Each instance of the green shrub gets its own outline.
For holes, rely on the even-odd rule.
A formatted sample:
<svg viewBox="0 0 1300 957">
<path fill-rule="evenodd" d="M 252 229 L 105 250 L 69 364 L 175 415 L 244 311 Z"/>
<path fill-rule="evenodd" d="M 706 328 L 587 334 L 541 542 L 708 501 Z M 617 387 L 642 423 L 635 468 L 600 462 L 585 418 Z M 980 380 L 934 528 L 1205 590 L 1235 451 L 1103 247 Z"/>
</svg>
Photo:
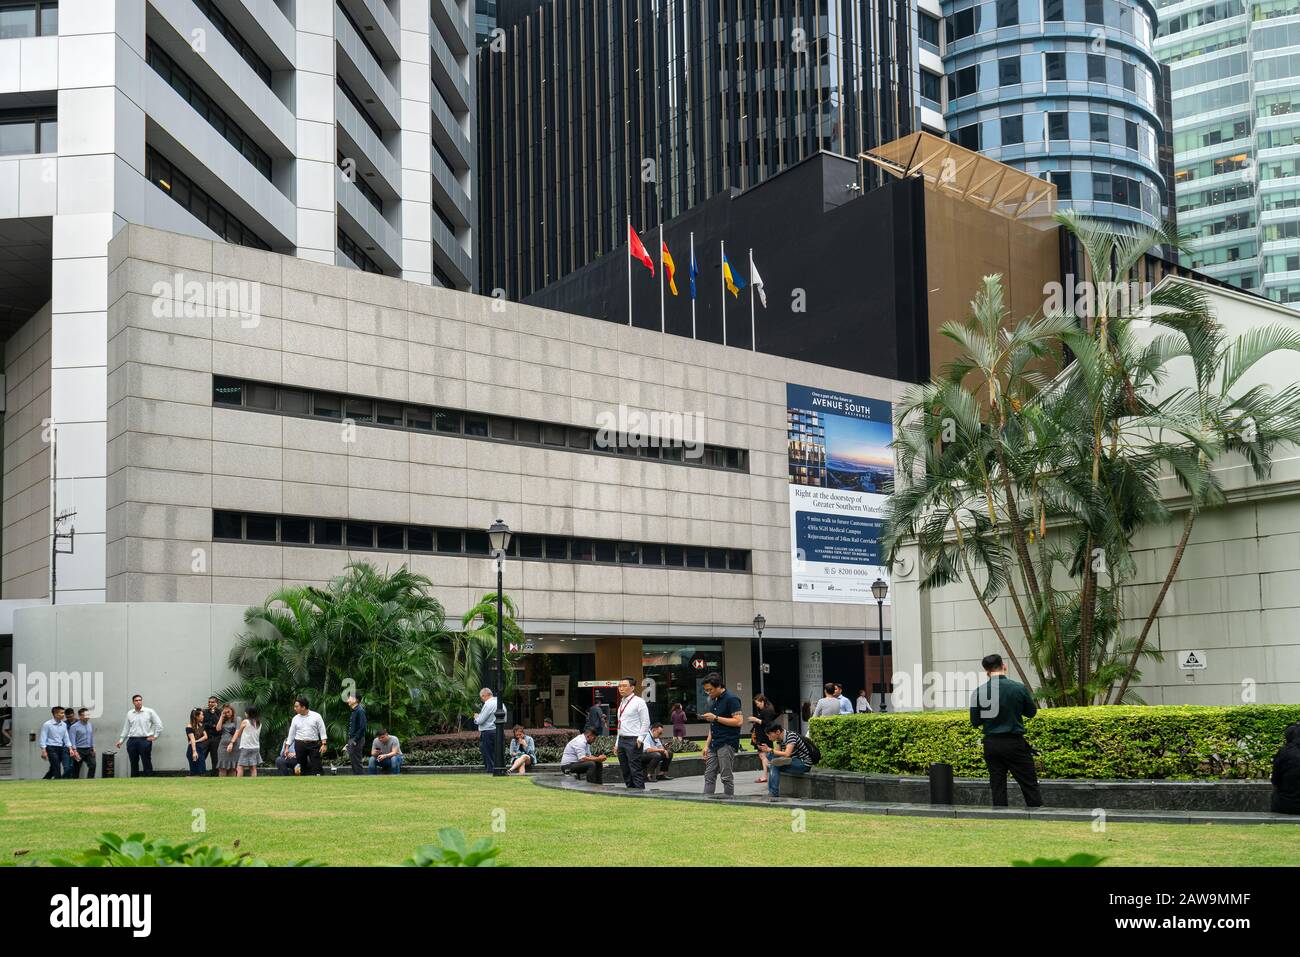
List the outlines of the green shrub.
<svg viewBox="0 0 1300 957">
<path fill-rule="evenodd" d="M 1026 724 L 1026 739 L 1039 753 L 1040 775 L 1049 779 L 1228 779 L 1269 778 L 1272 758 L 1283 742 L 1283 729 L 1300 719 L 1300 705 L 1245 705 L 1226 707 L 1163 706 L 1116 706 L 1043 709 Z M 925 775 L 933 762 L 949 763 L 958 777 L 985 777 L 981 733 L 970 725 L 967 711 L 849 715 L 812 719 L 809 733 L 822 751 L 823 768 L 880 774 Z"/>
<path fill-rule="evenodd" d="M 463 832 L 454 828 L 442 828 L 438 833 L 440 845 L 425 845 L 416 849 L 412 856 L 403 862 L 403 866 L 428 867 L 491 867 L 500 866 L 496 858 L 501 853 L 491 837 L 480 838 L 472 847 L 468 847 Z"/>
<path fill-rule="evenodd" d="M 246 853 L 235 853 L 216 846 L 199 845 L 197 841 L 169 844 L 160 839 L 148 840 L 142 833 L 132 834 L 125 838 L 110 832 L 99 835 L 97 847 L 80 854 L 75 859 L 52 858 L 51 865 L 63 867 L 266 867 L 266 863 Z M 291 865 L 297 867 L 321 866 L 312 861 L 304 860 Z"/>
</svg>

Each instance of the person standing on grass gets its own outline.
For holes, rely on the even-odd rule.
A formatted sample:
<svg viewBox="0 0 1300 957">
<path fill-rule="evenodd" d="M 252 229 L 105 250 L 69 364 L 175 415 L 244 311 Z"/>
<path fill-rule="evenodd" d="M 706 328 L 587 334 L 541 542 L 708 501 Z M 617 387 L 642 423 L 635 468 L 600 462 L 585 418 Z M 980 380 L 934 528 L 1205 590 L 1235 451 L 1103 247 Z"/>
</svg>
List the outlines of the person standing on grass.
<svg viewBox="0 0 1300 957">
<path fill-rule="evenodd" d="M 686 736 L 686 714 L 681 702 L 674 702 L 671 709 L 670 718 L 672 725 L 674 738 L 680 743 L 684 741 Z"/>
<path fill-rule="evenodd" d="M 734 769 L 735 757 L 740 745 L 740 728 L 744 720 L 740 699 L 726 688 L 720 675 L 711 672 L 703 681 L 703 688 L 706 694 L 713 702 L 713 709 L 700 715 L 709 725 L 709 732 L 704 745 L 703 756 L 705 761 L 704 794 L 714 794 L 717 778 L 721 775 L 725 796 L 734 796 Z"/>
<path fill-rule="evenodd" d="M 163 730 L 163 723 L 157 714 L 153 709 L 144 707 L 142 695 L 137 694 L 132 697 L 132 708 L 127 715 L 115 747 L 119 750 L 125 740 L 131 769 L 131 777 L 142 776 L 153 776 L 152 755 L 152 745 Z"/>
<path fill-rule="evenodd" d="M 209 738 L 204 725 L 204 709 L 196 708 L 190 713 L 189 722 L 184 730 L 186 742 L 186 749 L 185 753 L 189 771 L 189 776 L 203 776 L 205 772 L 205 761 L 209 747 Z"/>
<path fill-rule="evenodd" d="M 764 783 L 768 781 L 768 756 L 760 746 L 768 743 L 765 731 L 766 727 L 778 719 L 778 714 L 774 706 L 765 694 L 760 693 L 753 698 L 754 714 L 748 719 L 751 724 L 751 740 L 755 748 L 759 752 L 762 769 L 760 776 L 755 779 L 755 783 Z"/>
<path fill-rule="evenodd" d="M 327 744 L 327 733 L 323 720 L 320 715 L 310 709 L 308 699 L 300 696 L 294 702 L 295 717 L 291 721 L 288 737 L 292 743 L 290 747 L 296 752 L 298 766 L 294 773 L 302 775 L 322 775 L 322 754 Z"/>
<path fill-rule="evenodd" d="M 395 736 L 390 734 L 386 728 L 381 728 L 373 741 L 372 752 L 369 761 L 368 774 L 377 774 L 382 769 L 388 769 L 393 774 L 400 774 L 403 758 L 399 739 Z"/>
<path fill-rule="evenodd" d="M 256 777 L 260 758 L 260 714 L 257 708 L 249 707 L 233 736 L 228 749 L 237 756 L 235 769 L 237 777 L 243 777 L 246 767 L 251 777 Z"/>
<path fill-rule="evenodd" d="M 1020 787 L 1027 807 L 1043 806 L 1032 749 L 1025 739 L 1024 720 L 1031 718 L 1037 713 L 1038 707 L 1032 695 L 1025 686 L 1007 677 L 1007 666 L 1001 656 L 995 653 L 984 657 L 981 663 L 989 679 L 973 693 L 969 711 L 971 724 L 984 733 L 984 757 L 989 770 L 993 807 L 1008 807 L 1007 776 L 1008 770 Z"/>
<path fill-rule="evenodd" d="M 780 797 L 780 774 L 783 767 L 787 772 L 806 773 L 811 769 L 813 763 L 810 751 L 803 737 L 796 732 L 784 728 L 778 723 L 774 722 L 764 727 L 763 732 L 766 741 L 758 747 L 769 759 L 768 794 L 772 797 Z"/>
<path fill-rule="evenodd" d="M 635 692 L 635 681 L 628 676 L 619 681 L 618 692 L 621 698 L 618 710 L 617 743 L 617 754 L 625 785 L 629 789 L 644 789 L 645 779 L 640 750 L 643 738 L 650 729 L 650 719 L 647 705 Z"/>
<path fill-rule="evenodd" d="M 48 761 L 49 767 L 42 780 L 60 779 L 64 777 L 65 759 L 70 746 L 63 708 L 56 706 L 51 709 L 52 717 L 42 725 L 39 741 L 42 759 Z"/>
<path fill-rule="evenodd" d="M 497 700 L 490 689 L 485 687 L 480 690 L 480 699 L 483 705 L 473 719 L 480 734 L 480 749 L 486 773 L 493 774 L 495 769 L 496 722 Z"/>
<path fill-rule="evenodd" d="M 350 709 L 347 736 L 345 746 L 349 759 L 353 775 L 360 775 L 364 769 L 362 761 L 367 731 L 367 715 L 358 693 L 354 692 L 348 696 L 347 703 Z"/>
<path fill-rule="evenodd" d="M 72 730 L 76 720 L 74 709 L 65 706 L 63 709 L 65 726 L 67 730 L 69 739 L 69 747 L 64 759 L 64 779 L 72 778 L 75 761 L 74 757 L 75 749 L 72 744 Z"/>
<path fill-rule="evenodd" d="M 217 727 L 223 709 L 217 697 L 213 695 L 207 699 L 207 707 L 203 713 L 203 726 L 208 742 L 206 748 L 210 761 L 212 774 L 218 774 L 218 761 L 219 757 L 216 745 L 220 737 L 220 732 Z"/>
<path fill-rule="evenodd" d="M 522 725 L 515 725 L 512 731 L 512 738 L 509 748 L 509 759 L 511 763 L 507 773 L 526 774 L 527 770 L 536 763 L 536 749 L 534 739 L 526 734 Z"/>
<path fill-rule="evenodd" d="M 87 779 L 93 779 L 96 771 L 96 750 L 94 744 L 94 727 L 90 721 L 88 708 L 81 708 L 78 712 L 78 720 L 71 726 L 69 736 L 71 752 L 74 756 L 72 768 L 72 777 L 79 778 L 83 767 L 87 768 Z"/>
<path fill-rule="evenodd" d="M 225 704 L 218 721 L 217 729 L 220 736 L 216 742 L 210 742 L 209 747 L 218 747 L 218 775 L 222 777 L 231 776 L 237 770 L 238 762 L 238 756 L 233 747 L 233 740 L 239 726 L 239 720 L 232 705 Z"/>
<path fill-rule="evenodd" d="M 596 739 L 596 732 L 590 727 L 569 741 L 564 750 L 561 760 L 561 772 L 583 778 L 587 782 L 599 785 L 603 784 L 603 764 L 608 756 L 592 754 L 590 745 Z"/>
<path fill-rule="evenodd" d="M 1300 814 L 1300 722 L 1289 725 L 1284 732 L 1284 744 L 1275 755 L 1273 759 L 1271 809 L 1273 813 L 1288 814 Z"/>
</svg>

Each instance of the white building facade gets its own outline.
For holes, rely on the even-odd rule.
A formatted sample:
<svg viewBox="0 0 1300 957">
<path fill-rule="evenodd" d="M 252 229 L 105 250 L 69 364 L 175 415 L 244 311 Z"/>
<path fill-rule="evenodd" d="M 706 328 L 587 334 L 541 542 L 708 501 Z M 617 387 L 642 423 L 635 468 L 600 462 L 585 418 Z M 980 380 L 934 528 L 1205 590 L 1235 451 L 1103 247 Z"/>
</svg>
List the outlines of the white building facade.
<svg viewBox="0 0 1300 957">
<path fill-rule="evenodd" d="M 39 429 L 6 451 L 28 465 L 5 489 L 4 526 L 13 559 L 4 571 L 3 598 L 48 595 L 49 512 L 48 429 L 57 441 L 59 511 L 76 511 L 64 531 L 76 530 L 74 552 L 59 559 L 59 601 L 101 601 L 106 597 L 105 534 L 108 241 L 126 224 L 134 223 L 437 285 L 468 289 L 471 284 L 472 161 L 471 0 L 171 0 L 43 0 L 39 3 L 0 3 L 0 271 L 6 294 L 0 309 L 6 339 L 48 302 L 23 366 L 49 385 L 17 397 Z"/>
</svg>

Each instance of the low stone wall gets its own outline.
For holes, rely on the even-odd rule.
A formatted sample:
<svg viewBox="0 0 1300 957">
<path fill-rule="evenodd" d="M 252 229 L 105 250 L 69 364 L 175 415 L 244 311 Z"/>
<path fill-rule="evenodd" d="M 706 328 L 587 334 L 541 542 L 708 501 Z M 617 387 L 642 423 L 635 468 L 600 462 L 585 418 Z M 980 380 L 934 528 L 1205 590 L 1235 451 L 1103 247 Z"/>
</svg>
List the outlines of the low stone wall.
<svg viewBox="0 0 1300 957">
<path fill-rule="evenodd" d="M 1058 808 L 1211 811 L 1269 811 L 1272 787 L 1268 780 L 1158 781 L 1044 780 L 1040 782 L 1045 806 Z M 929 778 L 863 774 L 815 769 L 807 775 L 781 774 L 782 797 L 879 803 L 930 804 Z M 957 778 L 954 783 L 954 806 L 991 806 L 989 780 Z M 1008 800 L 1012 807 L 1024 807 L 1023 797 L 1013 779 L 1008 782 Z"/>
</svg>

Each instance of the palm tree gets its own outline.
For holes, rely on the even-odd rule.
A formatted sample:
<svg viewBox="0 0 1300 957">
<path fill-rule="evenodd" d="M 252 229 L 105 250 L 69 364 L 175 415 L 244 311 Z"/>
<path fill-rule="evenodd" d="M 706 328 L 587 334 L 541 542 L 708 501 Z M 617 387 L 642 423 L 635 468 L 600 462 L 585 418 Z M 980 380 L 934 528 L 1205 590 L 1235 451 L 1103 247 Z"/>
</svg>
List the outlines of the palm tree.
<svg viewBox="0 0 1300 957">
<path fill-rule="evenodd" d="M 930 383 L 911 389 L 895 413 L 900 480 L 891 501 L 884 543 L 891 558 L 909 541 L 917 541 L 928 568 L 922 587 L 933 587 L 965 578 L 1022 680 L 1028 676 L 993 609 L 995 598 L 1008 595 L 1043 698 L 1049 705 L 1127 701 L 1142 658 L 1159 656 L 1146 639 L 1176 572 L 1198 513 L 1224 501 L 1213 467 L 1228 452 L 1244 453 L 1259 477 L 1267 475 L 1276 443 L 1300 439 L 1300 394 L 1294 385 L 1275 394 L 1263 387 L 1240 391 L 1240 379 L 1261 359 L 1281 349 L 1300 350 L 1300 334 L 1285 326 L 1258 329 L 1230 342 L 1214 321 L 1205 295 L 1193 284 L 1169 280 L 1147 296 L 1119 296 L 1147 250 L 1161 244 L 1178 249 L 1183 239 L 1173 230 L 1123 232 L 1064 213 L 1057 218 L 1080 242 L 1095 295 L 1075 303 L 1059 303 L 1042 317 L 1011 322 L 1004 307 L 1000 277 L 986 277 L 966 323 L 946 323 L 941 332 L 961 346 L 961 355 Z M 1137 574 L 1130 544 L 1143 528 L 1173 520 L 1159 483 L 1172 474 L 1188 497 L 1182 537 L 1137 637 L 1124 632 L 1126 587 Z M 1191 363 L 1193 384 L 1170 390 L 1171 363 Z M 1071 360 L 1057 375 L 1058 358 Z"/>
</svg>

